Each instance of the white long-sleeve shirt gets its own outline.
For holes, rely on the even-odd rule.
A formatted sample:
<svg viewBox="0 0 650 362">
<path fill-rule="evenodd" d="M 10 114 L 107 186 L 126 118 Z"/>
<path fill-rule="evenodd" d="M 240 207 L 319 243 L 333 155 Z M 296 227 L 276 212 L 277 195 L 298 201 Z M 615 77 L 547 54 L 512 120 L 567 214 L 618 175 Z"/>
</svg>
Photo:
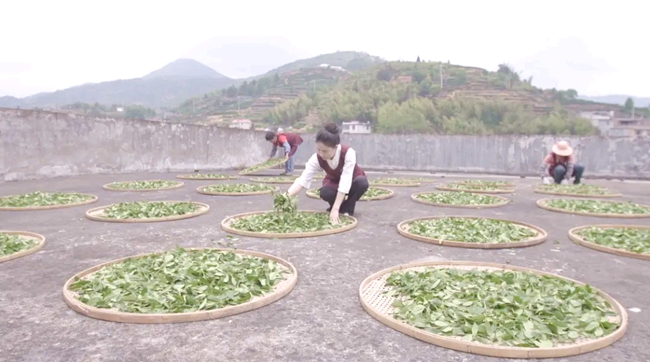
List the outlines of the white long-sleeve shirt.
<svg viewBox="0 0 650 362">
<path fill-rule="evenodd" d="M 345 156 L 343 168 L 338 187 L 338 191 L 345 194 L 348 194 L 351 186 L 354 170 L 356 163 L 356 153 L 354 149 L 348 148 Z M 319 166 L 318 157 L 316 153 L 314 153 L 307 162 L 304 170 L 299 178 L 294 181 L 305 189 L 309 189 L 314 176 L 319 173 L 325 171 Z M 334 170 L 338 167 L 340 158 L 341 148 L 340 143 L 337 147 L 334 157 L 330 160 L 325 160 L 330 168 Z"/>
</svg>

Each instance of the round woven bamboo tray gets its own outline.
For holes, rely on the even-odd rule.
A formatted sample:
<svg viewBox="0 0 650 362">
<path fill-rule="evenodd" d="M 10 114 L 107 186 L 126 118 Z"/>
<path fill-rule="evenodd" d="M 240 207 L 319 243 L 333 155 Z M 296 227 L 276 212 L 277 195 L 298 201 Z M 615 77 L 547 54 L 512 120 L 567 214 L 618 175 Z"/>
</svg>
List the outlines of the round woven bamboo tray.
<svg viewBox="0 0 650 362">
<path fill-rule="evenodd" d="M 202 190 L 213 185 L 202 186 L 197 188 L 196 191 L 201 194 L 207 195 L 220 196 L 246 196 L 261 195 L 270 194 L 279 191 L 279 187 L 275 187 L 271 189 L 258 191 L 246 192 L 236 193 L 238 192 L 221 192 L 205 191 Z"/>
<path fill-rule="evenodd" d="M 274 179 L 276 180 L 270 179 L 256 177 L 250 178 L 251 183 L 252 182 L 260 183 L 273 184 L 293 184 L 297 177 L 292 179 L 286 179 L 288 180 L 282 179 Z"/>
<path fill-rule="evenodd" d="M 45 238 L 43 235 L 35 233 L 24 231 L 20 231 L 0 230 L 0 234 L 10 234 L 20 236 L 29 239 L 37 240 L 37 244 L 30 248 L 11 254 L 3 256 L 0 256 L 0 263 L 8 261 L 29 255 L 34 253 L 42 249 L 45 243 Z"/>
<path fill-rule="evenodd" d="M 419 193 L 415 193 L 411 195 L 411 199 L 416 202 L 422 204 L 443 207 L 463 208 L 472 209 L 480 209 L 501 207 L 506 205 L 510 203 L 510 199 L 500 196 L 492 195 L 488 195 L 488 196 L 496 198 L 501 201 L 495 204 L 476 205 L 462 204 L 458 205 L 439 203 L 431 202 L 426 200 L 418 199 L 417 196 L 423 194 L 429 194 L 433 192 L 421 192 Z"/>
<path fill-rule="evenodd" d="M 397 226 L 397 230 L 400 235 L 415 240 L 428 243 L 446 246 L 480 249 L 493 249 L 516 248 L 533 246 L 544 242 L 548 236 L 547 232 L 539 227 L 529 224 L 521 222 L 504 219 L 456 215 L 446 215 L 446 216 L 424 217 L 410 219 L 400 222 Z M 486 219 L 507 222 L 525 227 L 536 231 L 538 235 L 519 241 L 507 243 L 477 243 L 435 239 L 414 234 L 408 232 L 409 224 L 415 221 L 438 219 L 443 218 L 454 218 L 477 219 Z"/>
<path fill-rule="evenodd" d="M 369 183 L 370 187 L 417 187 L 421 186 L 421 182 L 407 182 L 399 184 L 387 183 L 382 183 L 381 180 L 370 180 Z"/>
<path fill-rule="evenodd" d="M 91 209 L 86 212 L 85 216 L 89 219 L 94 221 L 98 221 L 120 223 L 144 223 L 161 222 L 185 219 L 196 217 L 204 214 L 208 212 L 210 208 L 208 204 L 192 201 L 190 202 L 199 206 L 199 210 L 193 213 L 181 215 L 174 215 L 166 217 L 136 219 L 114 219 L 101 216 L 105 208 L 106 209 L 112 205 L 108 205 Z M 162 201 L 151 201 L 154 202 L 165 202 L 170 203 L 189 202 L 187 201 L 179 201 L 166 200 Z"/>
<path fill-rule="evenodd" d="M 621 325 L 617 330 L 610 334 L 596 339 L 581 340 L 577 343 L 550 348 L 536 348 L 514 347 L 484 344 L 475 342 L 465 342 L 458 338 L 439 335 L 419 329 L 398 320 L 392 316 L 394 299 L 382 293 L 389 289 L 385 284 L 388 277 L 393 271 L 403 271 L 411 269 L 438 268 L 478 269 L 489 271 L 494 271 L 498 270 L 511 271 L 532 272 L 537 274 L 559 278 L 581 285 L 586 285 L 584 283 L 554 274 L 518 266 L 481 262 L 458 261 L 436 262 L 428 262 L 424 261 L 400 265 L 382 270 L 367 277 L 361 284 L 359 290 L 360 301 L 364 309 L 373 317 L 385 325 L 409 336 L 441 347 L 468 353 L 495 357 L 510 358 L 556 358 L 577 355 L 597 350 L 612 344 L 620 339 L 625 334 L 628 324 L 628 316 L 626 310 L 617 301 L 607 294 L 591 286 L 591 288 L 608 302 L 619 316 Z"/>
<path fill-rule="evenodd" d="M 239 176 L 235 175 L 225 175 L 228 177 L 214 178 L 216 177 L 203 176 L 203 175 L 199 173 L 200 174 L 187 174 L 177 175 L 176 177 L 180 179 L 191 180 L 216 180 L 214 181 L 223 180 L 235 180 L 239 178 Z"/>
<path fill-rule="evenodd" d="M 553 198 L 543 199 L 537 200 L 536 204 L 540 208 L 551 211 L 567 214 L 575 215 L 590 216 L 608 218 L 622 218 L 629 219 L 646 218 L 650 218 L 650 213 L 646 214 L 616 214 L 594 213 L 576 212 L 553 207 L 545 205 L 546 201 L 553 200 Z M 605 202 L 614 202 L 612 201 L 602 201 Z"/>
<path fill-rule="evenodd" d="M 469 188 L 466 189 L 462 188 L 456 188 L 448 187 L 444 185 L 436 185 L 435 188 L 439 190 L 446 191 L 463 191 L 472 193 L 491 194 L 504 194 L 513 193 L 516 191 L 513 189 L 508 189 L 504 188 L 500 189 L 482 190 L 480 190 Z"/>
<path fill-rule="evenodd" d="M 596 225 L 586 225 L 573 228 L 569 230 L 568 235 L 571 240 L 580 245 L 603 252 L 622 256 L 645 260 L 650 260 L 650 254 L 635 253 L 630 251 L 610 247 L 590 242 L 577 234 L 578 231 L 592 227 L 596 227 L 606 229 L 618 228 L 641 229 L 650 230 L 650 226 L 630 225 L 599 224 L 598 224 Z"/>
<path fill-rule="evenodd" d="M 97 202 L 98 198 L 96 195 L 79 193 L 73 193 L 80 195 L 90 196 L 91 198 L 87 200 L 75 203 L 63 204 L 52 205 L 42 206 L 14 207 L 0 207 L 0 211 L 24 211 L 47 210 L 56 209 L 67 208 L 85 205 Z M 20 195 L 9 195 L 0 197 L 0 199 L 9 197 L 18 196 Z"/>
<path fill-rule="evenodd" d="M 373 186 L 370 186 L 370 188 L 378 189 L 389 192 L 388 194 L 385 194 L 370 198 L 365 198 L 364 200 L 363 195 L 359 202 L 375 201 L 388 199 L 394 197 L 395 193 L 394 191 L 386 188 Z M 315 199 L 320 199 L 320 196 L 315 193 L 316 192 L 314 191 L 319 189 L 315 188 L 306 191 L 306 196 Z"/>
<path fill-rule="evenodd" d="M 221 223 L 222 229 L 228 233 L 244 236 L 263 238 L 281 239 L 298 238 L 305 238 L 322 236 L 340 233 L 348 231 L 356 227 L 358 223 L 357 219 L 351 216 L 340 215 L 341 218 L 350 218 L 354 221 L 350 224 L 341 226 L 339 228 L 309 232 L 283 233 L 267 233 L 253 232 L 235 229 L 230 226 L 233 220 L 244 217 L 262 214 L 267 214 L 275 211 L 257 211 L 255 212 L 251 212 L 238 214 L 226 217 Z M 321 211 L 309 210 L 301 210 L 302 213 L 329 213 Z"/>
<path fill-rule="evenodd" d="M 514 183 L 510 182 L 500 181 L 504 183 L 501 185 L 497 186 L 497 188 L 506 189 L 513 189 L 517 186 Z M 458 184 L 475 185 L 478 183 L 473 182 L 470 180 L 463 180 L 457 182 Z M 489 182 L 491 181 L 486 181 Z"/>
<path fill-rule="evenodd" d="M 282 298 L 291 292 L 297 282 L 298 274 L 294 265 L 284 259 L 267 254 L 253 251 L 210 248 L 192 248 L 187 250 L 199 251 L 204 250 L 212 250 L 231 251 L 235 253 L 272 260 L 286 268 L 290 273 L 287 278 L 276 285 L 273 291 L 263 296 L 255 297 L 249 301 L 238 305 L 228 306 L 220 309 L 182 313 L 159 313 L 145 314 L 126 312 L 121 312 L 111 309 L 96 308 L 83 303 L 76 298 L 74 292 L 69 289 L 70 285 L 75 282 L 76 278 L 82 278 L 89 275 L 105 266 L 131 259 L 148 256 L 152 253 L 122 258 L 98 265 L 83 271 L 70 278 L 65 284 L 63 288 L 64 299 L 70 308 L 79 313 L 92 318 L 114 322 L 127 323 L 153 324 L 190 322 L 221 318 L 254 310 L 270 304 Z"/>
<path fill-rule="evenodd" d="M 614 193 L 602 195 L 588 194 L 566 193 L 546 191 L 540 188 L 536 184 L 534 187 L 534 192 L 540 194 L 572 197 L 595 198 L 618 198 L 624 196 L 620 193 Z"/>
<path fill-rule="evenodd" d="M 111 191 L 137 192 L 160 191 L 164 190 L 168 190 L 180 188 L 184 186 L 184 183 L 180 181 L 160 180 L 136 180 L 132 181 L 120 181 L 103 185 L 103 189 Z M 120 189 L 111 187 L 111 185 L 115 183 L 130 182 L 136 182 L 139 181 L 148 182 L 165 181 L 174 182 L 175 184 L 171 186 L 156 188 L 132 189 L 126 188 Z"/>
<path fill-rule="evenodd" d="M 276 157 L 275 162 L 269 164 L 269 166 L 252 171 L 246 172 L 246 169 L 243 170 L 239 172 L 239 175 L 249 175 L 254 174 L 258 172 L 274 168 L 287 162 L 287 159 L 283 158 L 277 158 Z M 251 167 L 251 168 L 259 166 L 259 165 L 267 162 L 266 160 L 265 162 L 252 166 Z"/>
</svg>

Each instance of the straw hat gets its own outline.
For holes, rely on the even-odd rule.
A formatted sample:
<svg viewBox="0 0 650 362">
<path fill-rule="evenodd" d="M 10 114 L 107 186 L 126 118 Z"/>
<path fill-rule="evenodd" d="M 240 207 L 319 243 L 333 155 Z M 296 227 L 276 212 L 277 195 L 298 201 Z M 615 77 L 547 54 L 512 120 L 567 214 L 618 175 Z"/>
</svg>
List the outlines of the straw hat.
<svg viewBox="0 0 650 362">
<path fill-rule="evenodd" d="M 558 141 L 552 148 L 552 152 L 560 156 L 568 156 L 572 154 L 573 153 L 573 149 L 569 144 L 567 141 Z"/>
</svg>

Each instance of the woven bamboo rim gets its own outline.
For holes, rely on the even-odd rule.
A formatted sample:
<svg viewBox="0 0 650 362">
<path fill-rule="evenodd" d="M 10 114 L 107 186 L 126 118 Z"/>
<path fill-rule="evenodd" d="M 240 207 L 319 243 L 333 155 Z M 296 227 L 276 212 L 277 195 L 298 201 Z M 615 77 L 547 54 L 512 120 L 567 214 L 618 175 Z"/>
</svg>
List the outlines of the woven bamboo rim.
<svg viewBox="0 0 650 362">
<path fill-rule="evenodd" d="M 577 232 L 591 227 L 596 227 L 605 229 L 620 228 L 650 230 L 650 226 L 630 225 L 600 224 L 595 225 L 586 225 L 573 228 L 569 230 L 568 235 L 571 240 L 578 244 L 592 249 L 611 254 L 645 260 L 650 260 L 650 254 L 635 253 L 633 252 L 597 244 L 589 241 L 578 235 Z"/>
<path fill-rule="evenodd" d="M 650 218 L 650 213 L 644 214 L 618 214 L 596 213 L 576 212 L 553 207 L 546 205 L 546 201 L 552 200 L 559 199 L 557 198 L 549 198 L 537 200 L 536 204 L 540 208 L 547 210 L 566 214 L 588 216 L 608 218 L 618 218 L 629 219 L 646 218 Z M 604 202 L 615 203 L 615 201 L 601 201 Z"/>
<path fill-rule="evenodd" d="M 207 195 L 220 196 L 244 196 L 261 195 L 270 194 L 279 191 L 279 187 L 277 186 L 267 190 L 258 191 L 244 192 L 239 193 L 235 192 L 220 192 L 208 191 L 202 190 L 213 185 L 206 185 L 197 188 L 196 191 L 201 194 Z"/>
<path fill-rule="evenodd" d="M 397 230 L 400 235 L 418 241 L 446 246 L 477 249 L 495 249 L 516 248 L 533 246 L 543 243 L 548 237 L 547 232 L 543 229 L 534 225 L 522 222 L 497 218 L 489 218 L 473 216 L 453 215 L 444 216 L 426 217 L 414 218 L 400 222 L 397 226 Z M 417 221 L 424 220 L 441 219 L 444 218 L 485 219 L 507 222 L 525 227 L 536 231 L 538 235 L 520 241 L 507 243 L 477 243 L 447 240 L 442 240 L 413 234 L 408 231 L 410 223 Z"/>
<path fill-rule="evenodd" d="M 52 205 L 40 206 L 16 207 L 0 207 L 0 211 L 23 211 L 46 210 L 67 208 L 85 205 L 97 202 L 98 198 L 96 195 L 79 193 L 73 193 L 79 195 L 90 196 L 91 198 L 87 200 L 75 203 L 63 204 Z M 0 197 L 0 199 L 10 197 L 19 196 L 21 195 L 9 195 Z"/>
<path fill-rule="evenodd" d="M 515 347 L 482 344 L 475 342 L 466 342 L 456 338 L 439 335 L 419 329 L 398 320 L 391 315 L 393 309 L 391 305 L 393 299 L 381 294 L 387 289 L 385 282 L 391 272 L 423 268 L 444 268 L 496 270 L 530 272 L 544 276 L 555 277 L 581 285 L 586 284 L 575 280 L 555 274 L 518 266 L 484 262 L 456 261 L 436 262 L 424 261 L 410 263 L 387 268 L 371 275 L 364 279 L 359 288 L 359 296 L 362 306 L 366 312 L 383 324 L 416 339 L 445 348 L 463 352 L 495 357 L 516 358 L 553 358 L 571 356 L 590 352 L 601 349 L 612 344 L 622 338 L 628 326 L 628 314 L 620 303 L 604 292 L 591 286 L 591 288 L 609 303 L 614 311 L 620 316 L 621 325 L 617 330 L 606 336 L 573 344 L 550 348 L 537 348 Z"/>
<path fill-rule="evenodd" d="M 417 196 L 424 194 L 431 194 L 436 192 L 419 192 L 411 195 L 411 200 L 422 204 L 443 207 L 463 208 L 472 209 L 480 209 L 501 207 L 510 204 L 510 199 L 501 196 L 491 195 L 486 195 L 488 196 L 496 198 L 500 200 L 500 202 L 493 204 L 478 205 L 462 204 L 455 205 L 451 204 L 437 203 L 426 200 L 419 199 Z"/>
<path fill-rule="evenodd" d="M 540 194 L 573 197 L 594 198 L 616 198 L 624 196 L 620 193 L 614 193 L 602 195 L 590 194 L 565 193 L 557 192 L 546 191 L 542 189 L 535 185 L 534 192 Z"/>
<path fill-rule="evenodd" d="M 387 183 L 382 183 L 381 180 L 377 181 L 378 180 L 371 180 L 369 183 L 371 187 L 417 187 L 421 186 L 421 182 L 414 182 L 416 181 L 411 182 L 407 182 L 399 184 Z"/>
<path fill-rule="evenodd" d="M 297 178 L 298 177 L 291 179 L 293 180 L 285 180 L 279 179 L 275 180 L 271 179 L 266 179 L 258 177 L 249 178 L 251 182 L 261 183 L 274 184 L 290 184 L 294 183 Z"/>
<path fill-rule="evenodd" d="M 102 188 L 109 191 L 115 191 L 134 192 L 138 192 L 143 191 L 141 192 L 155 191 L 168 190 L 180 188 L 184 186 L 184 183 L 180 181 L 162 180 L 135 180 L 131 181 L 120 181 L 107 184 L 103 185 Z M 165 187 L 155 188 L 133 189 L 125 188 L 121 189 L 114 188 L 110 186 L 115 183 L 138 182 L 138 181 L 149 182 L 163 181 L 167 181 L 177 183 L 174 185 Z"/>
<path fill-rule="evenodd" d="M 276 262 L 286 268 L 290 273 L 286 279 L 277 284 L 272 291 L 262 296 L 256 297 L 244 303 L 213 310 L 181 313 L 158 313 L 146 314 L 126 312 L 121 312 L 111 309 L 96 308 L 83 303 L 76 298 L 74 292 L 69 289 L 70 285 L 75 282 L 75 278 L 83 278 L 106 266 L 122 262 L 128 259 L 139 258 L 152 255 L 152 253 L 136 255 L 107 262 L 85 270 L 68 279 L 63 288 L 64 299 L 70 308 L 83 315 L 93 318 L 112 322 L 125 323 L 154 324 L 191 322 L 221 318 L 254 310 L 270 304 L 282 298 L 291 292 L 297 283 L 298 275 L 296 268 L 292 263 L 281 258 L 271 255 L 254 251 L 212 248 L 189 248 L 185 250 L 197 251 L 210 250 L 224 251 L 271 260 Z"/>
<path fill-rule="evenodd" d="M 362 202 L 373 201 L 383 200 L 391 198 L 395 195 L 394 191 L 386 188 L 380 187 L 370 186 L 370 188 L 378 189 L 380 190 L 390 192 L 387 194 L 385 194 L 377 196 L 370 198 L 366 198 L 364 199 L 362 195 L 362 198 L 358 201 Z M 306 191 L 306 196 L 315 199 L 320 199 L 320 196 L 314 193 L 317 188 L 316 188 L 311 189 Z"/>
<path fill-rule="evenodd" d="M 504 183 L 501 185 L 496 186 L 497 188 L 504 189 L 513 189 L 517 186 L 514 183 L 510 182 L 502 181 L 498 181 Z M 461 184 L 470 185 L 475 185 L 478 183 L 471 182 L 474 180 L 462 180 L 455 183 Z M 483 181 L 485 180 L 481 180 L 479 181 Z M 487 181 L 485 182 L 489 182 L 491 181 Z"/>
<path fill-rule="evenodd" d="M 262 214 L 268 214 L 275 211 L 257 211 L 255 212 L 251 212 L 238 214 L 226 217 L 221 223 L 222 229 L 228 233 L 245 236 L 261 238 L 278 239 L 303 238 L 315 237 L 335 234 L 348 231 L 356 227 L 358 223 L 357 219 L 352 216 L 341 215 L 341 218 L 350 218 L 354 221 L 352 223 L 338 228 L 308 232 L 282 233 L 269 233 L 253 232 L 235 229 L 230 226 L 233 220 L 244 217 Z M 322 211 L 308 210 L 302 210 L 301 213 L 327 213 Z"/>
<path fill-rule="evenodd" d="M 199 210 L 193 213 L 181 215 L 174 215 L 166 217 L 162 217 L 141 219 L 114 219 L 101 216 L 106 208 L 110 207 L 112 205 L 108 205 L 91 209 L 85 212 L 86 219 L 87 218 L 94 221 L 121 223 L 147 223 L 171 221 L 192 218 L 202 215 L 208 212 L 210 208 L 208 204 L 192 201 L 177 201 L 166 200 L 162 201 L 151 201 L 154 202 L 163 202 L 170 203 L 191 202 L 191 203 L 199 206 Z"/>
<path fill-rule="evenodd" d="M 0 230 L 0 234 L 10 234 L 24 237 L 29 239 L 33 239 L 37 240 L 37 244 L 30 248 L 11 254 L 3 256 L 0 256 L 0 263 L 8 261 L 29 255 L 34 253 L 38 251 L 44 247 L 45 242 L 45 238 L 43 235 L 35 233 L 24 231 L 20 231 Z"/>
<path fill-rule="evenodd" d="M 463 191 L 472 193 L 491 194 L 502 194 L 513 193 L 515 192 L 514 188 L 512 189 L 503 188 L 487 190 L 482 190 L 467 188 L 468 189 L 462 188 L 454 188 L 448 187 L 444 185 L 436 185 L 435 188 L 439 190 L 446 191 Z"/>
<path fill-rule="evenodd" d="M 177 175 L 176 177 L 180 179 L 191 180 L 216 180 L 214 181 L 221 180 L 235 180 L 239 178 L 239 176 L 235 175 L 224 175 L 227 177 L 215 178 L 216 177 L 201 176 L 197 177 L 193 175 L 201 175 L 200 173 L 198 174 L 187 174 Z"/>
<path fill-rule="evenodd" d="M 256 173 L 260 171 L 268 170 L 283 164 L 287 162 L 287 159 L 283 158 L 275 158 L 276 162 L 271 163 L 270 165 L 264 168 L 260 168 L 254 171 L 249 172 L 245 172 L 245 170 L 240 171 L 238 175 L 248 175 Z M 267 161 L 251 166 L 250 168 L 256 167 L 264 163 L 269 162 Z"/>
</svg>

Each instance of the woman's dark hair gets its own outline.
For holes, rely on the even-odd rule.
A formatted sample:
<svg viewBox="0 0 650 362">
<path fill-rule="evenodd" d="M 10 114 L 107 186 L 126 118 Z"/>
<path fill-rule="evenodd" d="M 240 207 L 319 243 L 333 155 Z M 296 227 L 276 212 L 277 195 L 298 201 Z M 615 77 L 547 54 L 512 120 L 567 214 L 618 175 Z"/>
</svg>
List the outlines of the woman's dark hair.
<svg viewBox="0 0 650 362">
<path fill-rule="evenodd" d="M 265 137 L 266 141 L 271 141 L 276 137 L 276 133 L 272 131 L 266 131 Z"/>
<path fill-rule="evenodd" d="M 316 143 L 322 143 L 327 146 L 333 148 L 340 144 L 340 134 L 339 136 L 340 131 L 338 125 L 335 123 L 328 123 L 320 130 L 318 132 L 316 136 Z"/>
</svg>

